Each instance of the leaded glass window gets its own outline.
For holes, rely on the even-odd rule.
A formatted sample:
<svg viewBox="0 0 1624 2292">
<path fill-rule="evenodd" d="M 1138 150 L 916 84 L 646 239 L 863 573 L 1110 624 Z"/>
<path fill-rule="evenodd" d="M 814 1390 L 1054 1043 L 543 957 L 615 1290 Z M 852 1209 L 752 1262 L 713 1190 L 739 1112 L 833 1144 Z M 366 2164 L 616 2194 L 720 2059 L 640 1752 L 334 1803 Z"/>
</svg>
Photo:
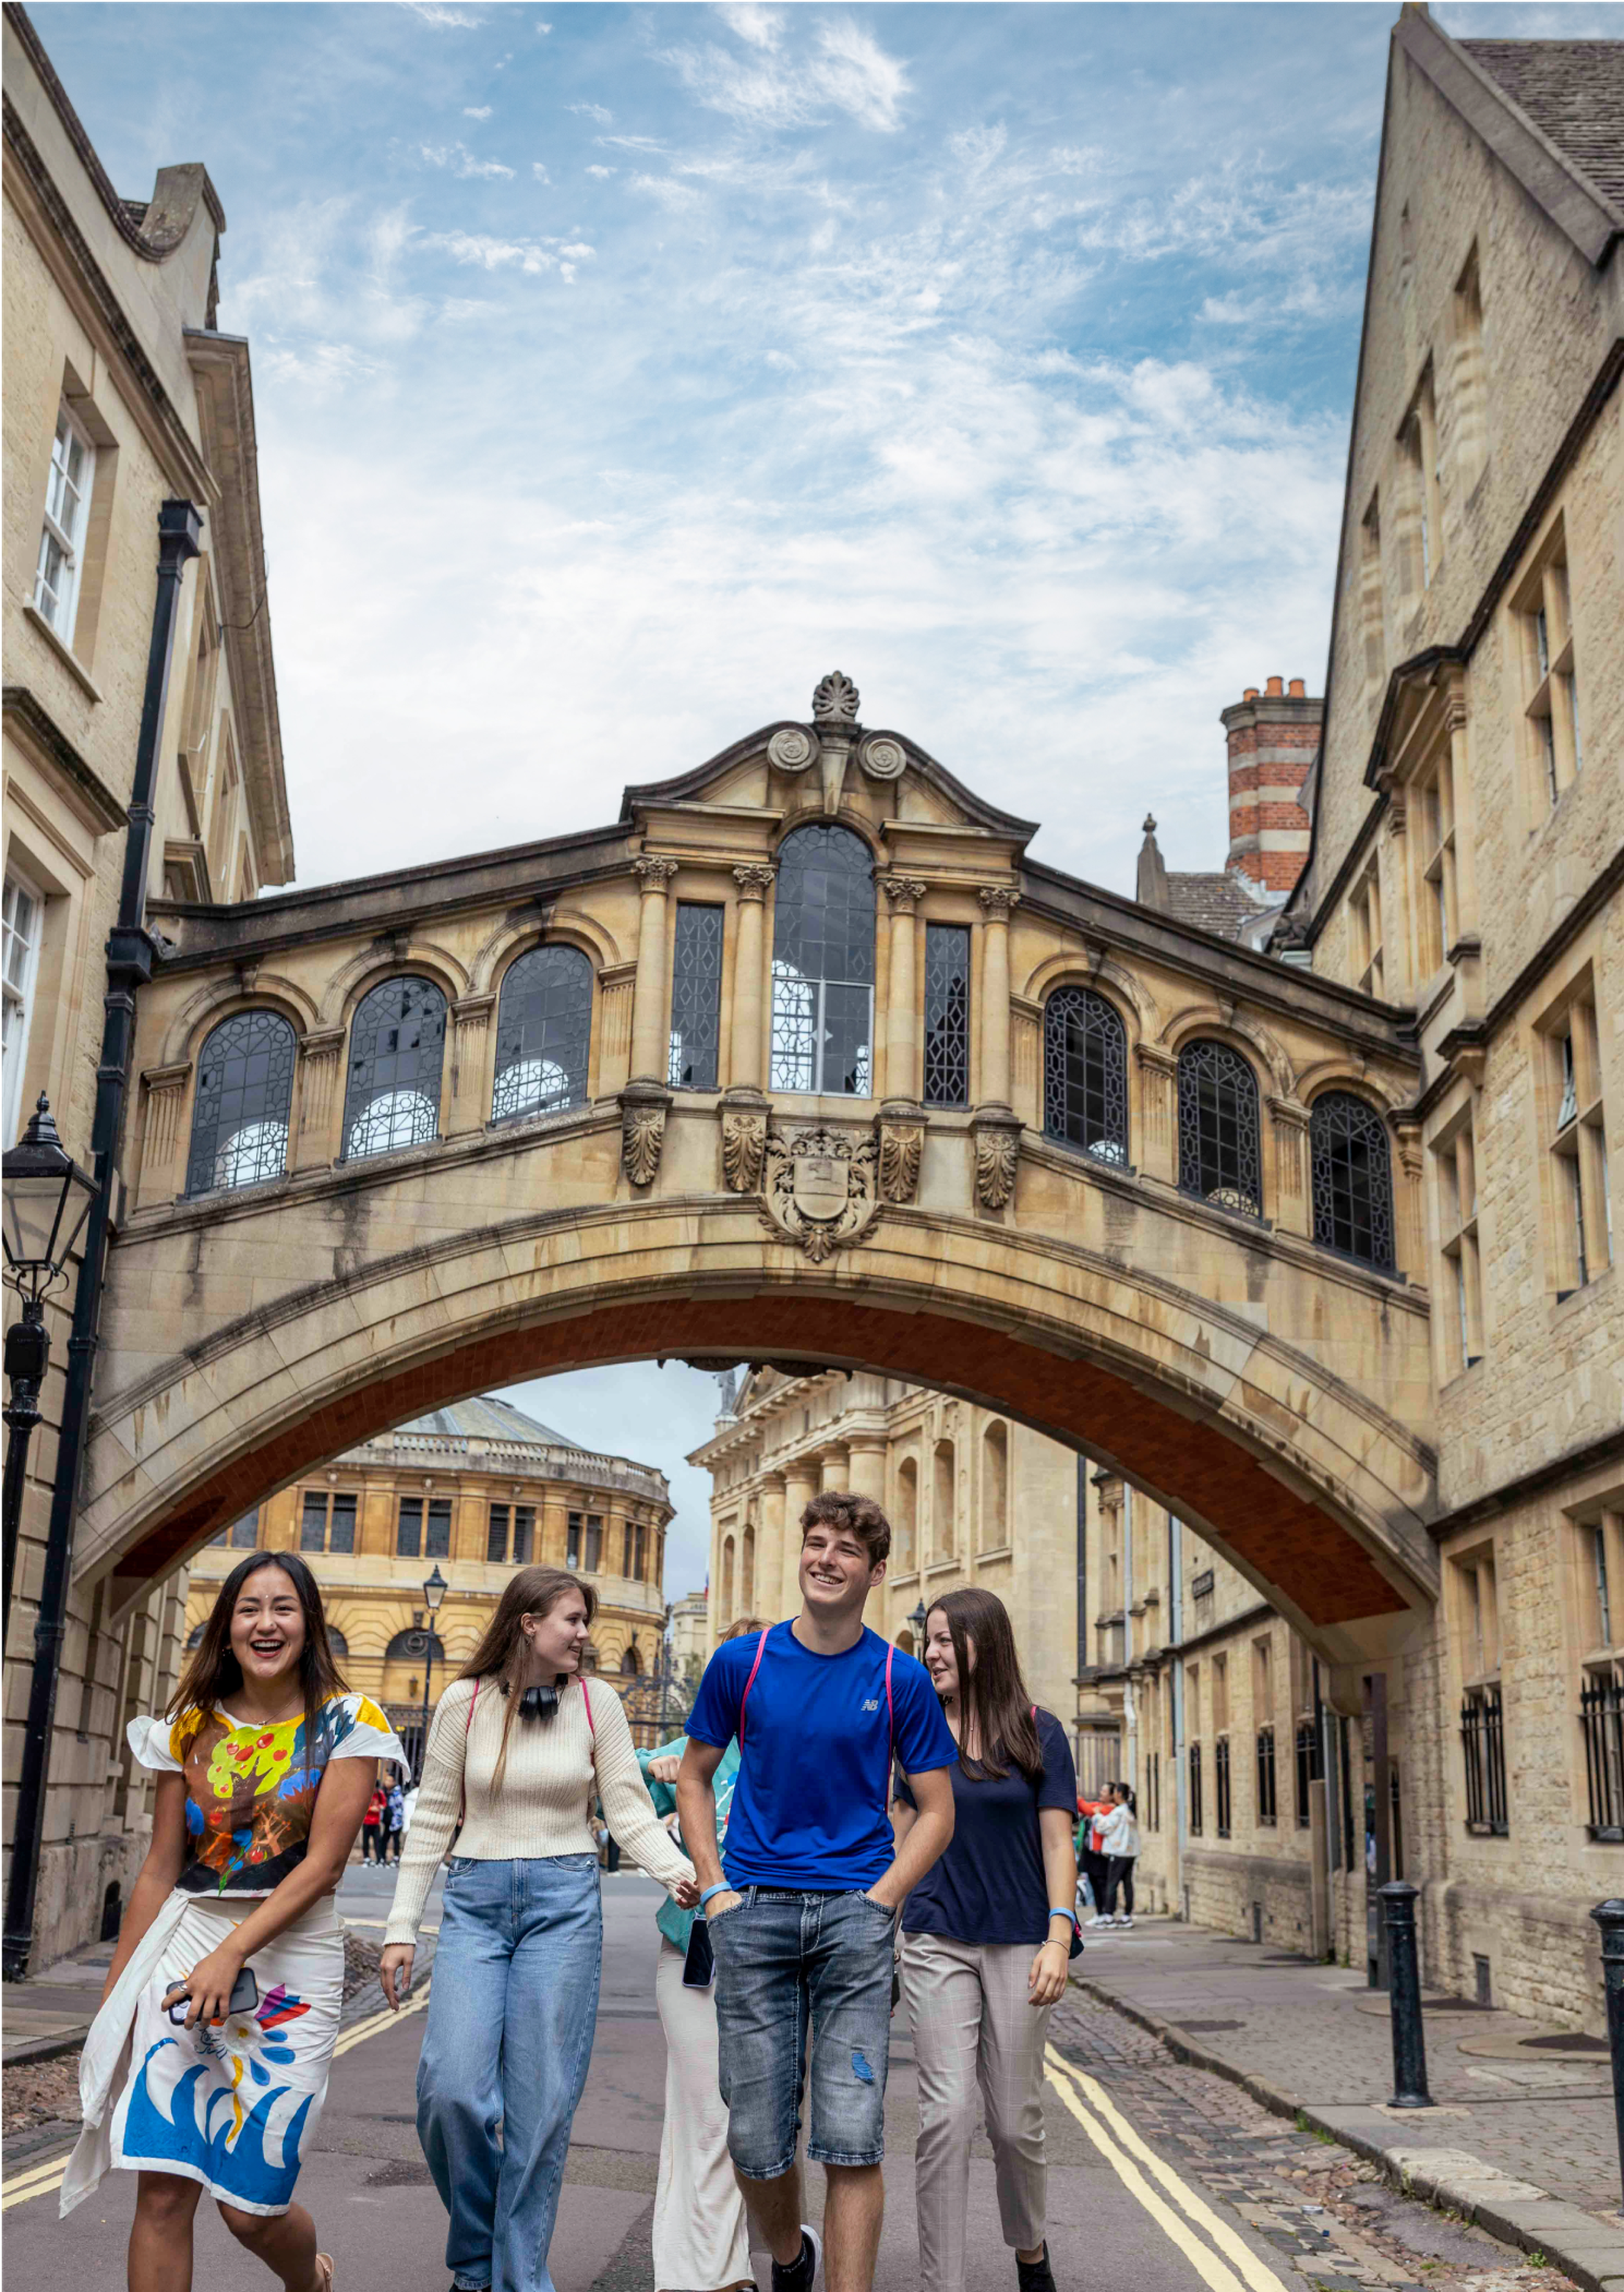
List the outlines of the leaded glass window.
<svg viewBox="0 0 1624 2292">
<path fill-rule="evenodd" d="M 668 1085 L 705 1091 L 717 1088 L 724 914 L 720 906 L 679 901 L 677 905 L 673 948 Z"/>
<path fill-rule="evenodd" d="M 837 825 L 813 825 L 791 833 L 781 848 L 775 913 L 770 1085 L 774 1090 L 867 1096 L 872 1094 L 872 1029 L 876 900 L 872 857 L 859 836 Z"/>
<path fill-rule="evenodd" d="M 1262 1198 L 1258 1100 L 1255 1077 L 1247 1061 L 1227 1045 L 1209 1039 L 1188 1044 L 1178 1054 L 1178 1071 L 1180 1189 L 1221 1207 L 1257 1217 L 1262 1215 Z"/>
<path fill-rule="evenodd" d="M 1387 1128 L 1379 1114 L 1365 1101 L 1350 1093 L 1331 1092 L 1315 1100 L 1309 1122 L 1314 1240 L 1384 1271 L 1394 1265 L 1394 1228 L 1390 1164 Z"/>
<path fill-rule="evenodd" d="M 926 931 L 924 1102 L 931 1106 L 960 1107 L 969 1103 L 969 1038 L 970 934 L 968 927 L 929 924 Z"/>
<path fill-rule="evenodd" d="M 1123 1166 L 1129 1157 L 1126 1030 L 1119 1013 L 1106 999 L 1092 990 L 1068 985 L 1056 989 L 1048 999 L 1044 1012 L 1045 1133 L 1103 1161 Z"/>
<path fill-rule="evenodd" d="M 584 1103 L 587 1092 L 592 989 L 591 965 L 581 949 L 554 943 L 532 948 L 511 965 L 503 980 L 498 1006 L 493 1120 L 559 1110 Z"/>
<path fill-rule="evenodd" d="M 186 1186 L 189 1197 L 281 1177 L 285 1165 L 296 1046 L 294 1031 L 288 1021 L 272 1011 L 255 1009 L 237 1013 L 211 1031 L 200 1053 Z"/>
<path fill-rule="evenodd" d="M 345 1159 L 356 1159 L 433 1140 L 438 1134 L 446 1020 L 445 997 L 433 982 L 414 976 L 387 980 L 363 997 L 352 1019 L 343 1130 Z"/>
</svg>

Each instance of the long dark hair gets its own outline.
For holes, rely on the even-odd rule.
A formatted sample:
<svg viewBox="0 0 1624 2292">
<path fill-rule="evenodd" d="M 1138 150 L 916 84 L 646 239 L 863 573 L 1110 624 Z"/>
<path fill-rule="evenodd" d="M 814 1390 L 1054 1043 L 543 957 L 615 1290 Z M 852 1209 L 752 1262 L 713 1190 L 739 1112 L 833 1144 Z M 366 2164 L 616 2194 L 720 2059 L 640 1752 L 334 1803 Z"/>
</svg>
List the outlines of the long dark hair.
<svg viewBox="0 0 1624 2292">
<path fill-rule="evenodd" d="M 931 1611 L 942 1611 L 948 1623 L 957 1662 L 961 1719 L 959 1758 L 961 1771 L 974 1780 L 1004 1779 L 1011 1763 L 1035 1784 L 1042 1773 L 1043 1760 L 1031 1701 L 1022 1674 L 1012 1627 L 1004 1604 L 988 1590 L 969 1587 L 947 1592 L 931 1602 Z M 973 1733 L 980 1755 L 973 1759 L 964 1747 Z"/>
<path fill-rule="evenodd" d="M 348 1691 L 331 1649 L 319 1587 L 306 1562 L 297 1553 L 261 1550 L 245 1556 L 231 1571 L 221 1587 L 197 1646 L 184 1668 L 165 1715 L 173 1722 L 191 1707 L 205 1711 L 229 1701 L 243 1685 L 241 1667 L 230 1646 L 230 1622 L 244 1586 L 255 1572 L 269 1567 L 279 1568 L 290 1579 L 300 1601 L 305 1636 L 298 1664 L 304 1706 L 304 1756 L 307 1773 L 314 1758 L 317 1715 L 327 1699 Z"/>
<path fill-rule="evenodd" d="M 492 1779 L 492 1796 L 501 1790 L 505 1773 L 511 1731 L 519 1699 L 512 1691 L 525 1659 L 521 1620 L 526 1614 L 544 1615 L 568 1592 L 579 1593 L 585 1603 L 589 1625 L 595 1616 L 598 1602 L 595 1589 L 569 1570 L 535 1563 L 517 1570 L 510 1578 L 483 1636 L 456 1677 L 460 1680 L 495 1677 L 502 1682 L 506 1704 L 501 1745 Z"/>
</svg>

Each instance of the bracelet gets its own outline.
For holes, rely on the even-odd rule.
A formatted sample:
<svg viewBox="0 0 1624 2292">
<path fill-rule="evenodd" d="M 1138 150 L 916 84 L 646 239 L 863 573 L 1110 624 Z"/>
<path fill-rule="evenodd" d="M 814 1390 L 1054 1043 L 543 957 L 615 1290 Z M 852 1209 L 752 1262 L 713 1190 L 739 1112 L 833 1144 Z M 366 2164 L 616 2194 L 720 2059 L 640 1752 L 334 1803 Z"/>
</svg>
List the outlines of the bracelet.
<svg viewBox="0 0 1624 2292">
<path fill-rule="evenodd" d="M 1049 1917 L 1051 1920 L 1057 1917 L 1064 1917 L 1069 1925 L 1074 1925 L 1074 1918 L 1073 1911 L 1069 1909 L 1055 1908 L 1049 1910 Z"/>
<path fill-rule="evenodd" d="M 736 1891 L 729 1883 L 725 1880 L 711 1886 L 702 1892 L 699 1898 L 698 1908 L 702 1912 L 712 1899 L 723 1893 Z"/>
</svg>

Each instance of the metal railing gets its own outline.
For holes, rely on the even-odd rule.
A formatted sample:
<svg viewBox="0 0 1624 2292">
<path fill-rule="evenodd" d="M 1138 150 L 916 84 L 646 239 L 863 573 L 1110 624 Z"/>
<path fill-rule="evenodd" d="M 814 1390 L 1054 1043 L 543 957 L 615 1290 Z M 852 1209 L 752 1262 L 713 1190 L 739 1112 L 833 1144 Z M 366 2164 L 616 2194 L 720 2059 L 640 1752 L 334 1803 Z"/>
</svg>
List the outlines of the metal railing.
<svg viewBox="0 0 1624 2292">
<path fill-rule="evenodd" d="M 1467 1689 L 1460 1713 L 1460 1737 L 1463 1753 L 1467 1828 L 1474 1832 L 1497 1836 L 1508 1834 L 1501 1691 L 1497 1683 Z"/>
<path fill-rule="evenodd" d="M 1580 1723 L 1584 1739 L 1588 1806 L 1588 1828 L 1589 1838 L 1598 1843 L 1624 1843 L 1624 1688 L 1615 1677 L 1593 1673 L 1586 1675 L 1580 1699 Z"/>
<path fill-rule="evenodd" d="M 469 1470 L 487 1470 L 518 1478 L 537 1478 L 605 1486 L 663 1499 L 669 1491 L 664 1474 L 624 1458 L 559 1446 L 453 1435 L 395 1432 L 367 1447 L 367 1465 L 387 1464 L 393 1457 L 417 1461 L 427 1455 L 467 1459 Z"/>
</svg>

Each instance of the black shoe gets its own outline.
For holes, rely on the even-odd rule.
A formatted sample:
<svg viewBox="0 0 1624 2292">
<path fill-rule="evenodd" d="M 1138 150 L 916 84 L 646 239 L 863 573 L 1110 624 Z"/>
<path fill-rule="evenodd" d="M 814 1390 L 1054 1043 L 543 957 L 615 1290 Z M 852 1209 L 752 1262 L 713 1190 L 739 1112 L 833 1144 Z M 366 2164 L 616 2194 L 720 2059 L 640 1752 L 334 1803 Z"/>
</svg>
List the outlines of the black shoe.
<svg viewBox="0 0 1624 2292">
<path fill-rule="evenodd" d="M 1041 2258 L 1034 2263 L 1023 2262 L 1017 2258 L 1017 2264 L 1019 2292 L 1057 2292 L 1050 2265 L 1046 2241 Z"/>
<path fill-rule="evenodd" d="M 815 2231 L 803 2223 L 801 2252 L 796 2261 L 786 2267 L 774 2260 L 771 2268 L 772 2292 L 811 2292 L 816 2276 L 820 2256 L 820 2243 Z"/>
</svg>

